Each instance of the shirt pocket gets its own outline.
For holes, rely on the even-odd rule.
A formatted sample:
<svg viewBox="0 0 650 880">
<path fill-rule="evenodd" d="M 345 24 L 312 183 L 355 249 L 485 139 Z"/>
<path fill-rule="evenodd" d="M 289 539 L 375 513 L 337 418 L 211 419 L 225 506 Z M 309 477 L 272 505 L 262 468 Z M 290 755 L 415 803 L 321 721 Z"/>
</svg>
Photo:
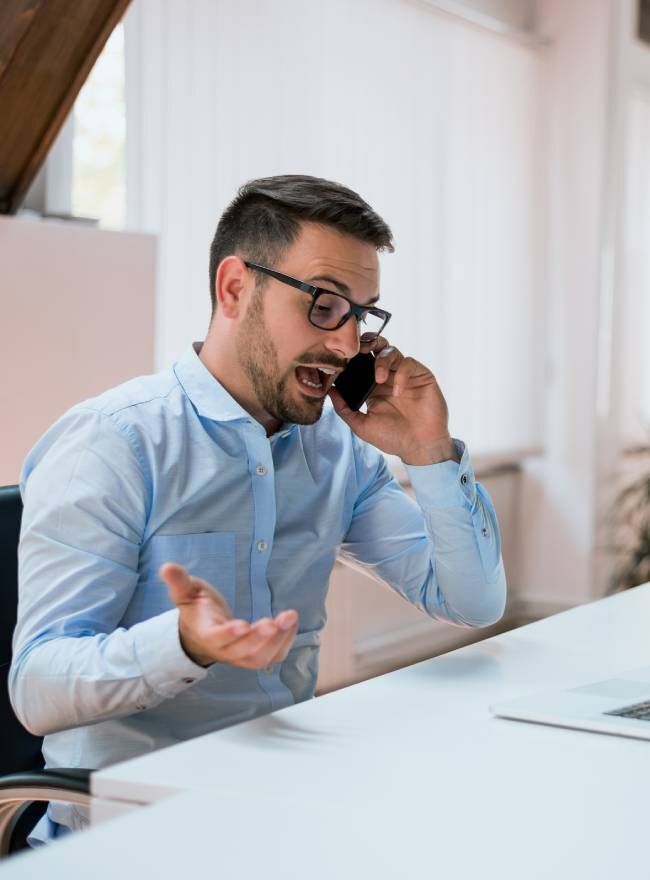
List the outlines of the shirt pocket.
<svg viewBox="0 0 650 880">
<path fill-rule="evenodd" d="M 191 575 L 204 579 L 222 595 L 232 611 L 234 605 L 236 582 L 235 532 L 205 533 L 155 535 L 150 538 L 146 550 L 139 584 L 129 611 L 129 618 L 144 619 L 174 607 L 169 597 L 166 585 L 159 576 L 160 566 L 166 562 L 174 562 L 184 566 Z"/>
</svg>

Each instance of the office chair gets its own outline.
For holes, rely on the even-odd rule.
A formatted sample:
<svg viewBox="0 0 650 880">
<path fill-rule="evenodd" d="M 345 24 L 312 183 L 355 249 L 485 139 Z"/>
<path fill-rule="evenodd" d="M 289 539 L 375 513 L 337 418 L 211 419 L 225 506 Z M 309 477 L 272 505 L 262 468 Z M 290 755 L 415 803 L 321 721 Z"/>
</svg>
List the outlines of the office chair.
<svg viewBox="0 0 650 880">
<path fill-rule="evenodd" d="M 90 771 L 83 769 L 44 769 L 41 750 L 42 738 L 32 735 L 19 722 L 14 713 L 9 699 L 7 679 L 11 660 L 12 638 L 17 616 L 18 593 L 17 588 L 17 551 L 22 511 L 22 503 L 18 486 L 0 487 L 0 727 L 2 746 L 0 750 L 0 857 L 27 847 L 26 837 L 51 800 L 86 806 L 90 805 Z"/>
</svg>

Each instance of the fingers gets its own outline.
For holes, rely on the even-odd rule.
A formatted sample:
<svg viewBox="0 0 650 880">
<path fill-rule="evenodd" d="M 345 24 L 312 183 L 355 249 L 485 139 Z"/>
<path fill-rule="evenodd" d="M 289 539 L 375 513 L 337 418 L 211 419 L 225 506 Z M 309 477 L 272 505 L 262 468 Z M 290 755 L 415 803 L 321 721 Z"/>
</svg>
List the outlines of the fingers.
<svg viewBox="0 0 650 880">
<path fill-rule="evenodd" d="M 369 339 L 361 339 L 361 352 L 367 352 L 372 351 L 375 355 L 375 380 L 378 385 L 392 385 L 392 394 L 397 397 L 405 387 L 417 387 L 430 383 L 433 377 L 430 371 L 412 357 L 406 357 L 385 338 L 380 336 Z"/>
<path fill-rule="evenodd" d="M 298 624 L 298 613 L 291 609 L 278 614 L 275 619 L 282 630 L 288 631 Z"/>
<path fill-rule="evenodd" d="M 260 668 L 264 665 L 264 657 L 260 656 L 271 643 L 278 641 L 284 634 L 278 635 L 279 631 L 271 620 L 266 618 L 258 621 L 249 628 L 248 632 L 239 639 L 231 644 L 221 659 L 225 662 L 249 668 Z M 259 659 L 259 667 L 255 665 Z"/>
<path fill-rule="evenodd" d="M 375 380 L 377 384 L 373 390 L 371 400 L 376 397 L 385 396 L 377 386 L 385 384 L 389 394 L 393 394 L 392 385 L 393 387 L 392 377 L 405 357 L 395 347 L 391 346 L 386 338 L 373 336 L 366 340 L 363 335 L 361 339 L 360 352 L 365 353 L 372 351 L 375 355 Z M 349 408 L 334 386 L 329 389 L 328 394 L 338 415 L 351 427 L 354 432 L 361 436 L 364 429 L 365 414 L 360 411 L 355 411 Z"/>
<path fill-rule="evenodd" d="M 217 661 L 252 669 L 258 669 L 285 659 L 296 635 L 298 624 L 298 613 L 292 609 L 279 613 L 275 619 L 264 618 L 251 625 L 246 620 L 234 619 L 223 596 L 205 580 L 193 576 L 182 566 L 175 563 L 165 563 L 159 570 L 160 576 L 167 586 L 170 598 L 182 611 L 183 618 L 180 625 L 181 641 L 187 653 L 204 665 Z M 203 623 L 196 625 L 197 618 L 193 608 L 197 608 L 199 617 L 203 617 Z M 207 605 L 208 609 L 207 620 L 204 613 Z"/>
<path fill-rule="evenodd" d="M 335 387 L 331 387 L 327 393 L 332 401 L 335 410 L 340 417 L 357 433 L 362 429 L 363 422 L 366 416 L 359 411 L 352 410 L 346 403 Z"/>
<path fill-rule="evenodd" d="M 411 357 L 406 357 L 396 348 L 387 344 L 387 340 L 382 338 L 380 352 L 376 355 L 375 372 L 375 378 L 377 385 L 373 393 L 373 397 L 379 397 L 391 395 L 397 397 L 406 389 L 414 389 L 431 383 L 433 377 L 430 371 L 419 362 Z"/>
<path fill-rule="evenodd" d="M 375 379 L 378 385 L 384 383 L 389 377 L 391 373 L 396 371 L 400 362 L 402 355 L 394 348 L 390 346 L 386 348 L 377 356 L 375 366 Z"/>
<path fill-rule="evenodd" d="M 182 566 L 175 563 L 166 563 L 160 567 L 159 572 L 161 578 L 167 585 L 170 596 L 176 605 L 188 603 L 199 597 L 201 593 L 200 589 L 197 584 L 193 583 L 192 579 L 186 569 Z"/>
<path fill-rule="evenodd" d="M 282 662 L 286 657 L 294 641 L 296 635 L 298 623 L 296 622 L 286 633 L 283 640 L 280 643 L 276 652 L 272 657 L 270 661 L 272 663 Z"/>
<path fill-rule="evenodd" d="M 170 562 L 162 565 L 159 570 L 160 577 L 166 584 L 171 599 L 177 607 L 190 605 L 199 601 L 209 602 L 213 606 L 213 610 L 225 619 L 231 618 L 232 614 L 226 601 L 219 591 L 203 579 L 192 576 L 183 566 Z"/>
<path fill-rule="evenodd" d="M 375 355 L 375 380 L 379 385 L 387 381 L 392 373 L 396 371 L 399 365 L 404 358 L 401 352 L 393 346 L 391 346 L 386 338 L 382 337 L 377 337 L 371 342 L 368 341 L 364 342 L 362 336 L 361 349 L 362 352 L 372 351 Z"/>
<path fill-rule="evenodd" d="M 400 356 L 400 360 L 395 366 L 395 374 L 393 380 L 393 395 L 398 396 L 406 389 L 414 389 L 424 385 L 430 384 L 433 378 L 431 372 L 419 362 L 413 358 Z"/>
<path fill-rule="evenodd" d="M 298 623 L 298 614 L 294 611 L 286 611 L 274 619 L 264 618 L 251 625 L 247 633 L 229 646 L 220 659 L 225 662 L 245 668 L 259 669 L 284 659 L 296 634 Z"/>
<path fill-rule="evenodd" d="M 371 351 L 376 355 L 384 348 L 389 345 L 388 340 L 384 337 L 371 334 L 362 334 L 360 341 L 360 352 L 367 353 Z"/>
<path fill-rule="evenodd" d="M 250 624 L 246 621 L 238 619 L 232 619 L 214 628 L 211 637 L 211 646 L 214 652 L 223 652 L 242 638 L 250 631 Z"/>
<path fill-rule="evenodd" d="M 274 620 L 266 618 L 251 624 L 244 620 L 232 618 L 232 614 L 223 596 L 205 580 L 191 576 L 184 567 L 175 563 L 165 563 L 160 569 L 160 575 L 167 585 L 170 597 L 180 610 L 179 625 L 179 635 L 182 647 L 191 659 L 203 666 L 207 666 L 214 662 L 222 662 L 253 669 L 258 669 L 285 657 L 295 636 L 298 624 L 298 613 L 291 609 L 280 613 Z"/>
</svg>

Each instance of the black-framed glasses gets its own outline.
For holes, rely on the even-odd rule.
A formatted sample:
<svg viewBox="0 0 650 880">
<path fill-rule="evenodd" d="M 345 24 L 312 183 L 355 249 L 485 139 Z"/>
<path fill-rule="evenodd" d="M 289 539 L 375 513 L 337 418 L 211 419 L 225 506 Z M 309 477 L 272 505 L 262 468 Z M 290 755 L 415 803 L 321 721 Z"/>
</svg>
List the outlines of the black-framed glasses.
<svg viewBox="0 0 650 880">
<path fill-rule="evenodd" d="M 248 268 L 258 271 L 292 287 L 310 295 L 312 299 L 308 314 L 309 321 L 320 329 L 331 331 L 340 328 L 353 314 L 357 320 L 360 334 L 366 339 L 379 336 L 390 319 L 391 313 L 379 308 L 367 306 L 360 306 L 341 294 L 299 280 L 270 268 L 248 261 L 243 261 Z"/>
</svg>

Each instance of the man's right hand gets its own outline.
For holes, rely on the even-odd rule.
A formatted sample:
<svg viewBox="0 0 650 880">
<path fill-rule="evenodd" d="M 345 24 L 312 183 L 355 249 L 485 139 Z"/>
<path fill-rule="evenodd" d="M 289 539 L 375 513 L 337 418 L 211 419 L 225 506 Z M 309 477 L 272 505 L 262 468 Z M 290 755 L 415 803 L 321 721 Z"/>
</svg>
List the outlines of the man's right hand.
<svg viewBox="0 0 650 880">
<path fill-rule="evenodd" d="M 184 567 L 175 563 L 165 563 L 158 572 L 167 586 L 170 597 L 179 610 L 179 633 L 181 644 L 186 654 L 197 664 L 207 666 L 216 661 L 250 669 L 260 669 L 285 659 L 295 638 L 298 624 L 298 613 L 294 610 L 286 610 L 277 615 L 274 619 L 264 618 L 252 623 L 239 619 L 234 619 L 231 611 L 222 595 L 205 580 L 190 575 Z"/>
</svg>

